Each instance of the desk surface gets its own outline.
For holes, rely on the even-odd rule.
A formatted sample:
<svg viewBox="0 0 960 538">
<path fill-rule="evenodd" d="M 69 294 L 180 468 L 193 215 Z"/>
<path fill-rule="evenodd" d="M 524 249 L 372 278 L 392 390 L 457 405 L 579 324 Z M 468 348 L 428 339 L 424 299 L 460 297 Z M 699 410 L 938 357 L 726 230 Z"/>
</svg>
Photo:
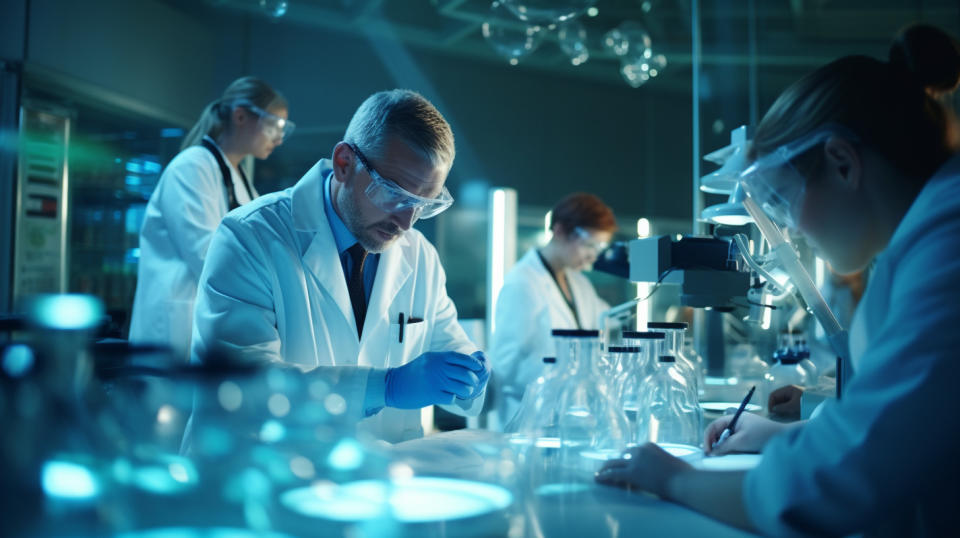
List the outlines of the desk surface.
<svg viewBox="0 0 960 538">
<path fill-rule="evenodd" d="M 532 486 L 524 486 L 517 477 L 524 473 L 510 457 L 510 451 L 501 434 L 482 430 L 457 430 L 398 444 L 391 449 L 393 459 L 409 465 L 417 475 L 450 477 L 499 484 L 511 490 L 515 496 L 515 502 L 504 518 L 485 527 L 479 522 L 471 522 L 470 534 L 544 537 L 559 536 L 617 537 L 622 536 L 710 536 L 714 538 L 751 536 L 743 532 L 675 504 L 661 501 L 649 495 L 598 485 L 591 480 L 584 480 L 568 490 L 534 493 Z M 752 458 L 740 456 L 730 460 L 733 465 L 750 466 Z M 451 535 L 457 535 L 458 529 L 450 528 Z M 718 461 L 725 458 L 709 458 Z"/>
</svg>

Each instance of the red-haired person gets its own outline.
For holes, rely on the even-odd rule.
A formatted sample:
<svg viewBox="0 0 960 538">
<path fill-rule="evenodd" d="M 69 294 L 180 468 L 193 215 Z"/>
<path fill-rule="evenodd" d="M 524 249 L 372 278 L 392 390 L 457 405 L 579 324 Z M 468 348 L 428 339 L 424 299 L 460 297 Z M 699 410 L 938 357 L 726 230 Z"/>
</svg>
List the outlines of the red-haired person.
<svg viewBox="0 0 960 538">
<path fill-rule="evenodd" d="M 488 355 L 496 372 L 498 394 L 497 403 L 500 419 L 504 425 L 516 412 L 526 386 L 540 375 L 543 357 L 556 355 L 551 336 L 552 329 L 597 329 L 598 315 L 610 307 L 598 295 L 582 271 L 589 269 L 610 241 L 616 229 L 614 212 L 596 196 L 585 193 L 573 193 L 560 200 L 552 210 L 550 225 L 552 237 L 545 247 L 532 249 L 521 258 L 506 276 L 496 304 L 494 330 Z"/>
</svg>

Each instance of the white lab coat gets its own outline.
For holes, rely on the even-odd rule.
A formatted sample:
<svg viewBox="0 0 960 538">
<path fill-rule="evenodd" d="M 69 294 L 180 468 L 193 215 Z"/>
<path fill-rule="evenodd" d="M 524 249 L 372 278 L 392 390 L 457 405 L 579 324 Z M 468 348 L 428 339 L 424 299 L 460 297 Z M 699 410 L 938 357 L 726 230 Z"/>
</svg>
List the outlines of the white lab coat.
<svg viewBox="0 0 960 538">
<path fill-rule="evenodd" d="M 165 169 L 148 203 L 140 234 L 140 261 L 129 335 L 130 342 L 169 345 L 184 363 L 188 360 L 195 296 L 205 256 L 214 231 L 228 211 L 227 194 L 220 169 L 214 156 L 203 146 L 191 146 L 178 154 Z M 223 155 L 230 168 L 237 202 L 242 205 L 250 200 L 239 173 Z M 250 190 L 257 195 L 251 183 Z"/>
<path fill-rule="evenodd" d="M 497 400 L 501 421 L 505 424 L 517 410 L 526 386 L 541 374 L 543 367 L 542 358 L 556 356 L 556 350 L 550 333 L 554 329 L 577 329 L 577 322 L 556 283 L 540 258 L 536 249 L 531 249 L 516 264 L 506 276 L 496 304 L 494 330 L 488 357 L 494 369 L 498 394 Z M 566 274 L 582 329 L 597 329 L 599 315 L 610 307 L 597 294 L 589 280 L 580 272 L 567 270 Z"/>
<path fill-rule="evenodd" d="M 960 465 L 960 408 L 956 400 L 960 383 L 957 330 L 960 325 L 960 157 L 954 157 L 926 185 L 898 227 L 885 251 L 879 256 L 850 330 L 850 348 L 855 372 L 841 400 L 825 403 L 821 413 L 804 427 L 775 438 L 766 446 L 760 465 L 748 473 L 743 497 L 750 517 L 763 535 L 844 535 L 856 532 L 881 533 L 893 536 L 955 534 L 960 525 Z"/>
<path fill-rule="evenodd" d="M 323 178 L 331 171 L 328 160 L 321 160 L 292 188 L 265 196 L 229 214 L 214 235 L 200 281 L 195 314 L 192 357 L 196 361 L 214 348 L 226 349 L 241 360 L 272 361 L 293 364 L 330 382 L 347 403 L 346 417 L 381 440 L 397 442 L 422 436 L 421 411 L 385 408 L 373 416 L 364 419 L 364 403 L 371 369 L 398 367 L 429 351 L 455 351 L 469 354 L 478 350 L 458 324 L 456 308 L 444 289 L 446 278 L 435 249 L 418 230 L 409 230 L 381 255 L 360 340 L 335 240 L 323 207 Z M 445 408 L 461 414 L 477 414 L 483 405 L 483 395 Z M 403 343 L 399 342 L 398 315 L 423 318 L 424 322 L 405 325 Z"/>
</svg>

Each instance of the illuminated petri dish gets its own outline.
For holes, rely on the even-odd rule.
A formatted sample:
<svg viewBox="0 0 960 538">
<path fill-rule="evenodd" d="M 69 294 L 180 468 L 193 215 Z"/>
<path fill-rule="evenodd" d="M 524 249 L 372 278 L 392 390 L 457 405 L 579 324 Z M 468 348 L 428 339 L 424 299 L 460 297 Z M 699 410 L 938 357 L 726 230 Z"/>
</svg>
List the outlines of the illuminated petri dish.
<svg viewBox="0 0 960 538">
<path fill-rule="evenodd" d="M 305 516 L 334 521 L 353 522 L 389 517 L 401 522 L 414 523 L 445 521 L 474 517 L 501 510 L 512 504 L 514 496 L 504 488 L 491 484 L 447 478 L 415 477 L 392 483 L 376 480 L 367 480 L 323 487 L 310 486 L 291 490 L 283 493 L 280 498 L 281 504 L 292 511 Z"/>
<path fill-rule="evenodd" d="M 718 413 L 723 413 L 728 409 L 732 409 L 736 410 L 739 406 L 741 402 L 701 402 L 700 405 L 705 411 L 717 412 Z M 745 411 L 752 412 L 758 412 L 762 410 L 761 406 L 757 404 L 749 403 L 745 406 Z"/>
<path fill-rule="evenodd" d="M 205 528 L 183 527 L 162 527 L 129 532 L 116 535 L 116 538 L 288 538 L 288 535 L 271 532 L 263 532 L 239 528 L 215 527 Z"/>
<path fill-rule="evenodd" d="M 536 488 L 535 493 L 539 496 L 543 496 L 568 495 L 580 493 L 590 490 L 590 485 L 583 483 L 567 482 L 569 483 L 554 483 L 544 484 Z"/>
<path fill-rule="evenodd" d="M 616 459 L 622 456 L 623 452 L 622 450 L 590 450 L 580 452 L 581 457 L 589 460 L 604 461 L 611 459 Z"/>
<path fill-rule="evenodd" d="M 659 447 L 675 457 L 687 460 L 692 459 L 696 459 L 702 456 L 703 452 L 701 448 L 690 445 L 671 443 L 657 443 Z"/>
<path fill-rule="evenodd" d="M 731 471 L 748 470 L 758 465 L 761 459 L 761 454 L 733 454 L 729 455 L 712 457 L 706 457 L 694 463 L 695 468 L 707 470 L 718 470 Z"/>
</svg>

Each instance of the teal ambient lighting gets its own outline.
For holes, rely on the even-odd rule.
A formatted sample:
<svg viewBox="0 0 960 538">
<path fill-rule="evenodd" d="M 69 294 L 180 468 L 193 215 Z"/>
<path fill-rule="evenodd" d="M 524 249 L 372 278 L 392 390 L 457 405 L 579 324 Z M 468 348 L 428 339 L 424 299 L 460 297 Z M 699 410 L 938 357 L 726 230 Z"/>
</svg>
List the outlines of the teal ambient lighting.
<svg viewBox="0 0 960 538">
<path fill-rule="evenodd" d="M 328 463 L 331 468 L 338 470 L 343 470 L 347 471 L 357 469 L 362 465 L 364 457 L 363 450 L 360 444 L 355 439 L 346 438 L 337 443 L 337 444 L 328 456 Z"/>
<path fill-rule="evenodd" d="M 367 480 L 337 485 L 329 483 L 289 490 L 281 495 L 281 503 L 290 510 L 306 516 L 335 521 L 352 522 L 388 517 L 404 523 L 419 523 L 445 521 L 478 516 L 506 508 L 513 503 L 513 495 L 507 490 L 499 486 L 477 482 L 444 478 L 414 477 L 394 482 Z"/>
<path fill-rule="evenodd" d="M 690 445 L 671 443 L 657 443 L 659 447 L 675 457 L 686 460 L 695 459 L 700 457 L 703 455 L 703 451 L 698 447 Z"/>
<path fill-rule="evenodd" d="M 271 532 L 256 531 L 247 529 L 215 527 L 205 528 L 175 527 L 165 527 L 118 534 L 116 538 L 286 538 L 287 535 Z"/>
<path fill-rule="evenodd" d="M 43 490 L 48 496 L 76 500 L 86 500 L 97 496 L 100 489 L 99 484 L 95 476 L 87 467 L 71 462 L 53 460 L 44 463 L 41 473 L 41 482 Z"/>
<path fill-rule="evenodd" d="M 29 310 L 30 319 L 34 323 L 45 328 L 60 330 L 81 330 L 94 328 L 102 322 L 104 314 L 103 305 L 97 298 L 89 295 L 71 294 L 61 294 L 57 295 L 38 295 L 31 300 Z"/>
<path fill-rule="evenodd" d="M 22 344 L 13 344 L 4 349 L 2 360 L 2 368 L 9 376 L 14 378 L 21 377 L 28 373 L 34 364 L 34 353 L 30 347 Z"/>
</svg>

